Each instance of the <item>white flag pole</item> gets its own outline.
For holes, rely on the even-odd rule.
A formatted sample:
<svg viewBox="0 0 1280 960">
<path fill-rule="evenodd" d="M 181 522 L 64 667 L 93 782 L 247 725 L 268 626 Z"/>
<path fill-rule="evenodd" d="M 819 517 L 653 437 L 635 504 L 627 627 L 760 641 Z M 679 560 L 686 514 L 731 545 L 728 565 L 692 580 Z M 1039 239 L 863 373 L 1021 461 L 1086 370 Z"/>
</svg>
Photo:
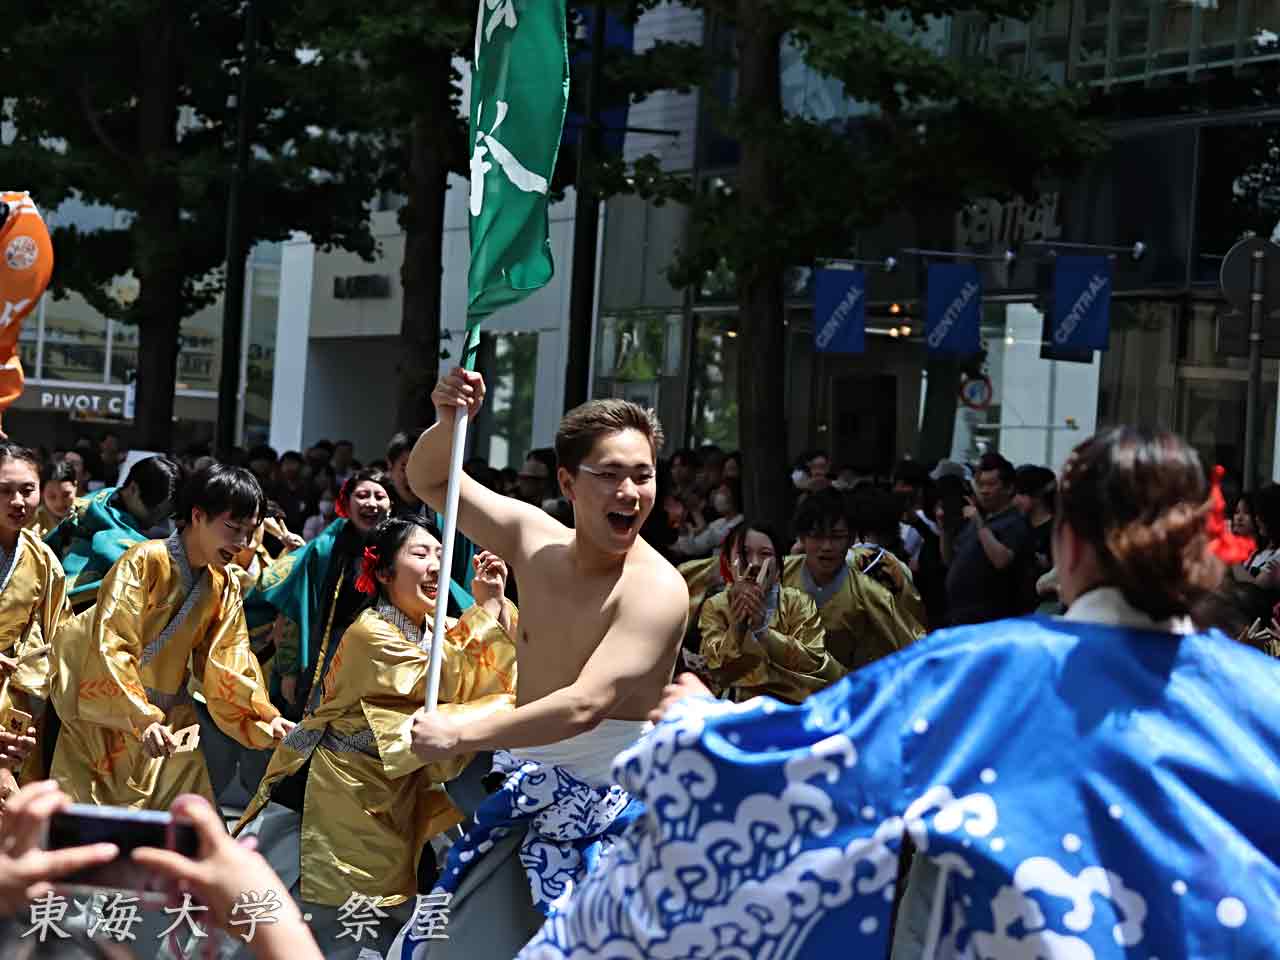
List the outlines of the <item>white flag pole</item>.
<svg viewBox="0 0 1280 960">
<path fill-rule="evenodd" d="M 451 586 L 452 567 L 467 430 L 469 420 L 467 408 L 461 406 L 456 412 L 445 505 L 442 511 L 444 522 L 441 564 L 439 573 L 430 652 L 428 683 L 425 705 L 427 712 L 435 711 L 438 699 L 443 645 Z M 476 331 L 469 331 L 463 353 L 464 359 L 473 356 L 473 337 L 478 339 Z"/>
</svg>

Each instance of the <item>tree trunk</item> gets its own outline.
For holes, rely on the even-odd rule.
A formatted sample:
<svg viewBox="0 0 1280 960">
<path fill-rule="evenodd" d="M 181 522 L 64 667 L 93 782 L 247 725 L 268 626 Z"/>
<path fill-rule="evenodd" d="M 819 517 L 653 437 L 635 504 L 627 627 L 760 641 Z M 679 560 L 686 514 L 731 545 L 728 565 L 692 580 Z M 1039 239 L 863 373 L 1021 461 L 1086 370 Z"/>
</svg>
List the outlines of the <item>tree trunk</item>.
<svg viewBox="0 0 1280 960">
<path fill-rule="evenodd" d="M 770 263 L 739 273 L 737 294 L 739 311 L 738 363 L 738 402 L 743 488 L 746 514 L 784 531 L 789 528 L 791 497 L 786 466 L 788 462 L 785 409 L 784 263 Z M 766 13 L 761 13 L 758 0 L 739 0 L 737 37 L 738 59 L 738 110 L 759 121 L 782 120 L 780 65 L 781 27 Z M 740 204 L 764 217 L 784 217 L 779 160 L 768 139 L 749 135 L 742 140 L 738 184 Z"/>
<path fill-rule="evenodd" d="M 446 52 L 432 51 L 427 54 L 422 69 L 424 108 L 413 117 L 409 133 L 407 191 L 408 203 L 400 212 L 400 223 L 405 232 L 405 247 L 401 273 L 403 293 L 397 422 L 400 429 L 413 430 L 428 426 L 435 418 L 429 395 L 437 376 L 441 341 L 444 208 L 449 166 L 449 138 L 444 132 L 450 124 L 448 93 L 451 76 L 451 60 Z M 460 361 L 461 341 L 455 344 L 454 359 Z"/>
<path fill-rule="evenodd" d="M 138 107 L 138 142 L 141 172 L 146 184 L 145 202 L 139 209 L 132 228 L 136 268 L 140 284 L 139 298 L 133 310 L 139 326 L 139 341 L 135 421 L 137 440 L 146 450 L 169 451 L 172 445 L 174 397 L 179 333 L 183 307 L 183 262 L 180 232 L 180 199 L 177 175 L 176 136 L 179 72 L 179 5 L 164 3 L 156 5 L 156 13 L 146 34 L 144 48 L 140 50 L 141 92 Z"/>
</svg>

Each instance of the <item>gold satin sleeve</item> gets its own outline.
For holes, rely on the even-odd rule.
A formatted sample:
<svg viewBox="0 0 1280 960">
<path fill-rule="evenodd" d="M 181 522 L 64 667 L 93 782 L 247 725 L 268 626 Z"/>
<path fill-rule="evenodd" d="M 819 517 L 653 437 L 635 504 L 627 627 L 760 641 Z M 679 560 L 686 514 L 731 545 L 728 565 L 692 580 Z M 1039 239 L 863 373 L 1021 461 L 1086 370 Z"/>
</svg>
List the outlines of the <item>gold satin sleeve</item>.
<svg viewBox="0 0 1280 960">
<path fill-rule="evenodd" d="M 700 654 L 706 661 L 714 693 L 718 696 L 744 678 L 760 670 L 766 658 L 764 648 L 749 631 L 739 627 L 731 618 L 727 590 L 704 602 L 698 622 L 701 639 Z"/>
<path fill-rule="evenodd" d="M 359 697 L 361 709 L 376 740 L 386 776 L 396 780 L 426 766 L 428 779 L 437 784 L 457 777 L 474 756 L 468 753 L 426 765 L 411 751 L 412 716 L 424 702 L 429 668 L 429 653 L 404 641 L 397 629 L 371 615 L 349 629 L 342 643 L 358 638 L 360 646 L 341 651 L 344 662 L 353 655 L 373 665 L 374 674 L 385 682 L 366 686 Z M 480 606 L 474 604 L 446 634 L 442 655 L 438 711 L 457 717 L 472 719 L 515 708 L 515 646 L 497 620 Z M 512 605 L 507 612 L 514 629 L 519 614 Z M 386 642 L 388 636 L 399 642 Z"/>
<path fill-rule="evenodd" d="M 220 614 L 206 643 L 193 652 L 194 662 L 202 678 L 203 691 L 211 717 L 222 731 L 249 749 L 266 749 L 275 745 L 269 724 L 280 714 L 270 701 L 259 663 L 250 646 L 239 585 L 232 576 L 224 579 Z"/>
<path fill-rule="evenodd" d="M 145 552 L 135 551 L 127 554 L 114 564 L 103 579 L 97 604 L 88 615 L 88 627 L 78 687 L 78 716 L 87 722 L 140 736 L 150 724 L 165 721 L 165 712 L 149 702 L 137 668 L 144 645 L 141 628 L 147 597 Z"/>
<path fill-rule="evenodd" d="M 792 589 L 782 589 L 776 620 L 778 629 L 771 630 L 766 645 L 772 658 L 786 669 L 806 675 L 824 687 L 841 679 L 847 672 L 827 650 L 825 629 L 815 602 L 805 593 Z"/>
<path fill-rule="evenodd" d="M 50 699 L 60 718 L 64 721 L 79 719 L 79 684 L 96 608 L 90 607 L 78 613 L 70 613 L 53 638 L 50 671 Z"/>
<path fill-rule="evenodd" d="M 47 700 L 50 696 L 51 644 L 70 613 L 64 572 L 55 555 L 33 536 L 24 547 L 40 580 L 39 599 L 28 630 L 16 645 L 13 653 L 19 658 L 44 650 L 16 670 L 12 678 L 13 685 L 32 696 Z"/>
<path fill-rule="evenodd" d="M 843 677 L 846 671 L 826 650 L 825 633 L 819 613 L 812 600 L 800 591 L 783 588 L 767 629 L 757 632 L 740 629 L 730 618 L 728 592 L 721 593 L 705 603 L 699 625 L 703 639 L 701 651 L 712 671 L 711 678 L 720 691 L 735 687 L 742 695 L 769 694 L 790 702 L 800 702 L 813 692 L 825 688 Z"/>
</svg>

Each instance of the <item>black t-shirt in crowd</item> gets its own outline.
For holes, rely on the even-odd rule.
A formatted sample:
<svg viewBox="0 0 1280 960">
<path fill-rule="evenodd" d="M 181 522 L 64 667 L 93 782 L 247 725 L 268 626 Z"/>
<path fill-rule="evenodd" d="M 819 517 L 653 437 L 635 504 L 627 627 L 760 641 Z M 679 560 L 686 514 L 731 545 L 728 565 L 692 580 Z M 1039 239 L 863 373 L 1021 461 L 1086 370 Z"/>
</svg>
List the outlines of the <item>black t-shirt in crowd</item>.
<svg viewBox="0 0 1280 960">
<path fill-rule="evenodd" d="M 1032 531 L 1024 517 L 1015 509 L 1011 507 L 988 518 L 986 524 L 999 542 L 1014 553 L 1013 561 L 1003 570 L 999 570 L 991 563 L 980 540 L 976 523 L 970 522 L 956 539 L 946 581 L 949 615 L 952 625 L 987 622 L 1025 613 L 1025 584 L 1028 565 L 1033 562 L 1031 548 Z"/>
</svg>

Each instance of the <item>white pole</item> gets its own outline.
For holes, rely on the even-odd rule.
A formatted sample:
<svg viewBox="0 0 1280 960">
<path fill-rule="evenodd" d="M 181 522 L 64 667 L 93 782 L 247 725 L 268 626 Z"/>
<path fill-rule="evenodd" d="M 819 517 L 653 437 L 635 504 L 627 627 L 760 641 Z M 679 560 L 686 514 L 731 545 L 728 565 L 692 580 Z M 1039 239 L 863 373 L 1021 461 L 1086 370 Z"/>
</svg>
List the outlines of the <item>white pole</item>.
<svg viewBox="0 0 1280 960">
<path fill-rule="evenodd" d="M 466 407 L 457 409 L 453 438 L 444 515 L 443 550 L 439 574 L 430 652 L 428 688 L 425 706 L 427 713 L 435 710 L 438 698 L 444 636 L 451 585 L 452 564 L 468 420 Z"/>
</svg>

